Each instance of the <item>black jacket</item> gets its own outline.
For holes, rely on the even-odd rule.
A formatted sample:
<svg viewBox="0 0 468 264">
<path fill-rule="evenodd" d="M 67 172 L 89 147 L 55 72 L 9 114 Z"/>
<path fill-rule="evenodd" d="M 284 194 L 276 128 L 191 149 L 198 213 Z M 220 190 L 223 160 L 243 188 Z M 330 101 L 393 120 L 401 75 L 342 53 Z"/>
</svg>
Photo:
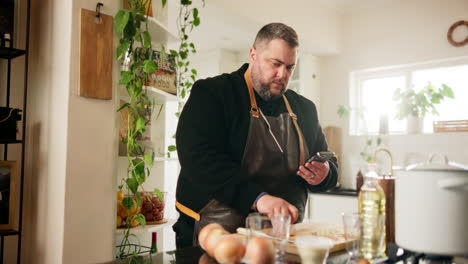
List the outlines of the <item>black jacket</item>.
<svg viewBox="0 0 468 264">
<path fill-rule="evenodd" d="M 237 209 L 242 213 L 247 215 L 251 206 L 258 195 L 264 191 L 261 186 L 253 183 L 241 168 L 241 164 L 250 121 L 250 102 L 247 87 L 243 76 L 248 66 L 246 63 L 238 71 L 198 81 L 194 84 L 189 98 L 181 114 L 176 135 L 177 148 L 181 169 L 177 185 L 176 200 L 197 212 L 210 200 L 214 198 L 227 204 Z M 289 101 L 293 111 L 298 117 L 298 122 L 306 141 L 310 153 L 328 150 L 327 144 L 318 120 L 316 107 L 311 101 L 289 89 L 285 94 Z M 337 167 L 330 165 L 330 171 L 327 177 L 321 184 L 314 186 L 310 185 L 298 175 L 291 175 L 290 185 L 283 188 L 290 190 L 285 194 L 273 194 L 281 197 L 298 207 L 299 211 L 303 213 L 307 197 L 307 189 L 311 191 L 323 191 L 335 186 L 337 181 Z M 276 116 L 287 111 L 282 99 L 266 102 L 256 95 L 257 103 L 265 115 Z"/>
</svg>

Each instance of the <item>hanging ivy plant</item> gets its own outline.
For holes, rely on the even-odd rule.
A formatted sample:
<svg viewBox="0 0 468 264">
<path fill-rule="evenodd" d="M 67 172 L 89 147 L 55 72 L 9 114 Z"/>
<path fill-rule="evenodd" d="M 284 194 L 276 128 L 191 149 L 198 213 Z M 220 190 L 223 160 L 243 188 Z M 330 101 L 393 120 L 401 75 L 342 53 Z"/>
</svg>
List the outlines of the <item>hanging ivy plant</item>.
<svg viewBox="0 0 468 264">
<path fill-rule="evenodd" d="M 154 151 L 146 149 L 138 142 L 148 127 L 155 105 L 154 100 L 149 97 L 145 86 L 150 74 L 158 71 L 158 66 L 152 57 L 153 53 L 145 7 L 151 6 L 151 0 L 127 0 L 130 8 L 118 10 L 114 18 L 114 30 L 119 39 L 118 45 L 116 49 L 116 56 L 122 65 L 120 73 L 119 85 L 124 85 L 130 100 L 118 109 L 118 112 L 124 109 L 128 109 L 128 132 L 123 141 L 126 147 L 128 160 L 127 175 L 119 191 L 122 199 L 118 198 L 118 202 L 126 211 L 125 229 L 117 257 L 136 256 L 141 252 L 141 245 L 132 244 L 129 238 L 139 239 L 131 231 L 131 227 L 137 223 L 144 226 L 146 222 L 145 217 L 139 211 L 143 199 L 139 193 L 143 190 L 142 185 L 150 175 L 150 169 L 153 165 L 155 155 Z M 169 51 L 176 57 L 178 93 L 184 102 L 196 77 L 196 69 L 189 69 L 190 62 L 188 60 L 189 54 L 196 52 L 195 45 L 188 40 L 188 34 L 201 23 L 198 14 L 198 9 L 191 7 L 193 1 L 181 0 L 181 5 L 177 22 L 181 43 L 178 51 L 173 50 Z M 160 191 L 156 189 L 154 194 L 162 200 Z M 169 151 L 175 151 L 175 146 L 169 146 Z M 161 0 L 164 9 L 167 0 Z M 179 110 L 184 105 L 179 104 Z"/>
<path fill-rule="evenodd" d="M 191 88 L 197 77 L 198 73 L 196 69 L 191 67 L 190 64 L 189 57 L 197 52 L 195 44 L 189 40 L 189 35 L 193 30 L 193 29 L 199 26 L 201 21 L 199 15 L 199 9 L 193 6 L 193 2 L 189 0 L 181 0 L 181 4 L 177 21 L 178 34 L 181 41 L 178 51 L 174 50 L 170 50 L 170 52 L 176 59 L 176 64 L 178 68 L 177 75 L 177 93 L 179 97 L 179 110 L 175 115 L 180 118 L 180 112 L 190 93 Z M 170 145 L 168 148 L 168 158 L 172 154 L 170 153 L 176 151 L 176 145 Z M 205 4 L 206 1 L 202 0 L 202 8 Z"/>
<path fill-rule="evenodd" d="M 150 174 L 150 169 L 153 165 L 154 152 L 146 149 L 140 144 L 138 140 L 146 130 L 151 118 L 154 106 L 154 102 L 148 95 L 144 85 L 148 79 L 148 75 L 158 69 L 156 62 L 152 60 L 151 36 L 148 30 L 148 22 L 145 12 L 145 6 L 149 6 L 150 0 L 128 0 L 130 10 L 120 9 L 114 17 L 114 31 L 119 38 L 119 42 L 116 52 L 116 57 L 123 64 L 120 73 L 119 85 L 124 85 L 129 97 L 129 102 L 121 106 L 118 110 L 128 109 L 127 137 L 122 140 L 126 146 L 128 163 L 126 179 L 124 179 L 123 190 L 127 195 L 120 202 L 127 211 L 127 215 L 125 223 L 126 227 L 119 249 L 119 258 L 131 253 L 136 254 L 140 249 L 132 249 L 129 237 L 137 237 L 130 232 L 130 228 L 138 223 L 143 226 L 147 223 L 145 217 L 139 212 L 142 202 L 140 191 L 142 185 Z"/>
</svg>

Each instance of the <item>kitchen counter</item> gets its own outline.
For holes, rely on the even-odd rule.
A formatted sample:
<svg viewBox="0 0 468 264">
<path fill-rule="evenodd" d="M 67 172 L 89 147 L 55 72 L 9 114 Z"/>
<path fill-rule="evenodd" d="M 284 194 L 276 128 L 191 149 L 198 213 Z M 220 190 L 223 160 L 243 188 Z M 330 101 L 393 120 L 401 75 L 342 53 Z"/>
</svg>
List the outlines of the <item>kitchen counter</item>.
<svg viewBox="0 0 468 264">
<path fill-rule="evenodd" d="M 358 191 L 353 189 L 336 188 L 323 192 L 318 192 L 313 194 L 317 194 L 332 195 L 342 196 L 346 196 L 357 197 L 358 195 Z"/>
<path fill-rule="evenodd" d="M 199 247 L 190 247 L 188 248 L 180 249 L 173 251 L 163 252 L 155 254 L 151 256 L 147 255 L 145 257 L 141 257 L 138 261 L 134 262 L 130 262 L 123 260 L 118 260 L 111 262 L 106 263 L 120 264 L 129 263 L 136 263 L 147 264 L 147 263 L 156 264 L 219 264 L 214 259 L 205 254 L 204 250 Z M 345 251 L 341 251 L 331 255 L 327 261 L 327 264 L 341 264 L 346 263 L 347 255 Z M 300 264 L 300 258 L 295 255 L 288 254 L 282 259 L 284 260 L 276 263 L 293 264 Z"/>
<path fill-rule="evenodd" d="M 111 262 L 106 262 L 105 264 L 141 263 L 142 264 L 200 264 L 218 264 L 214 259 L 205 254 L 205 252 L 199 247 L 188 247 L 190 248 L 179 249 L 174 251 L 162 252 L 154 254 L 151 257 L 147 255 L 134 262 L 129 262 L 125 260 L 118 260 Z M 421 258 L 421 254 L 417 254 L 407 251 L 405 252 L 394 244 L 388 244 L 387 251 L 388 259 L 382 259 L 382 263 L 386 263 L 390 264 L 397 263 L 406 263 L 403 261 L 408 261 L 411 263 L 418 263 L 418 259 Z M 345 250 L 343 250 L 330 254 L 327 260 L 327 264 L 346 264 L 348 255 Z M 300 258 L 296 255 L 287 254 L 284 258 L 284 260 L 275 263 L 294 264 L 300 264 Z M 468 264 L 468 258 L 457 257 L 452 261 L 453 263 Z"/>
</svg>

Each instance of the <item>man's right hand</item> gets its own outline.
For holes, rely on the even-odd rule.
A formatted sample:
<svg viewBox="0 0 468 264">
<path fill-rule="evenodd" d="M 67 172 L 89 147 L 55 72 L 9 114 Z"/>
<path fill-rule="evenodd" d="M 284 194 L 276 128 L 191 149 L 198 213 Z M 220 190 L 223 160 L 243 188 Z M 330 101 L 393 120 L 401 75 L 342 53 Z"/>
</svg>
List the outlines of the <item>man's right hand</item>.
<svg viewBox="0 0 468 264">
<path fill-rule="evenodd" d="M 298 209 L 293 205 L 281 198 L 266 194 L 261 197 L 257 202 L 256 207 L 258 212 L 266 214 L 270 216 L 276 214 L 290 214 L 292 223 L 296 223 L 298 216 Z"/>
</svg>

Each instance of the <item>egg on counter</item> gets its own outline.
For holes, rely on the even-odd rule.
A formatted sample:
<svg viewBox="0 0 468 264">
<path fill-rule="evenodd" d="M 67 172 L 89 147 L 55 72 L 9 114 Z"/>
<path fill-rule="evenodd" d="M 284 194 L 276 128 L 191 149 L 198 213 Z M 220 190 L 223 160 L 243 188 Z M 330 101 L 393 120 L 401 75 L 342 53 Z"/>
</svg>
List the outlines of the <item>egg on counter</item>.
<svg viewBox="0 0 468 264">
<path fill-rule="evenodd" d="M 269 264 L 274 263 L 275 255 L 275 250 L 274 245 L 272 241 L 265 238 L 259 237 L 253 237 L 248 243 L 246 249 L 246 255 L 245 255 L 248 260 L 250 264 Z"/>
<path fill-rule="evenodd" d="M 239 235 L 235 234 L 231 234 L 222 237 L 215 246 L 214 251 L 214 255 L 216 260 L 221 264 L 232 264 L 239 263 L 244 256 L 246 249 L 242 239 Z"/>
<path fill-rule="evenodd" d="M 202 248 L 202 249 L 206 250 L 206 239 L 208 235 L 212 230 L 217 229 L 224 230 L 224 229 L 220 224 L 216 223 L 210 223 L 202 228 L 199 234 L 198 239 L 199 243 Z"/>
<path fill-rule="evenodd" d="M 205 246 L 205 250 L 210 256 L 214 256 L 214 250 L 219 241 L 224 237 L 222 236 L 230 235 L 228 234 L 230 233 L 223 229 L 212 229 L 208 234 L 204 242 Z"/>
</svg>

